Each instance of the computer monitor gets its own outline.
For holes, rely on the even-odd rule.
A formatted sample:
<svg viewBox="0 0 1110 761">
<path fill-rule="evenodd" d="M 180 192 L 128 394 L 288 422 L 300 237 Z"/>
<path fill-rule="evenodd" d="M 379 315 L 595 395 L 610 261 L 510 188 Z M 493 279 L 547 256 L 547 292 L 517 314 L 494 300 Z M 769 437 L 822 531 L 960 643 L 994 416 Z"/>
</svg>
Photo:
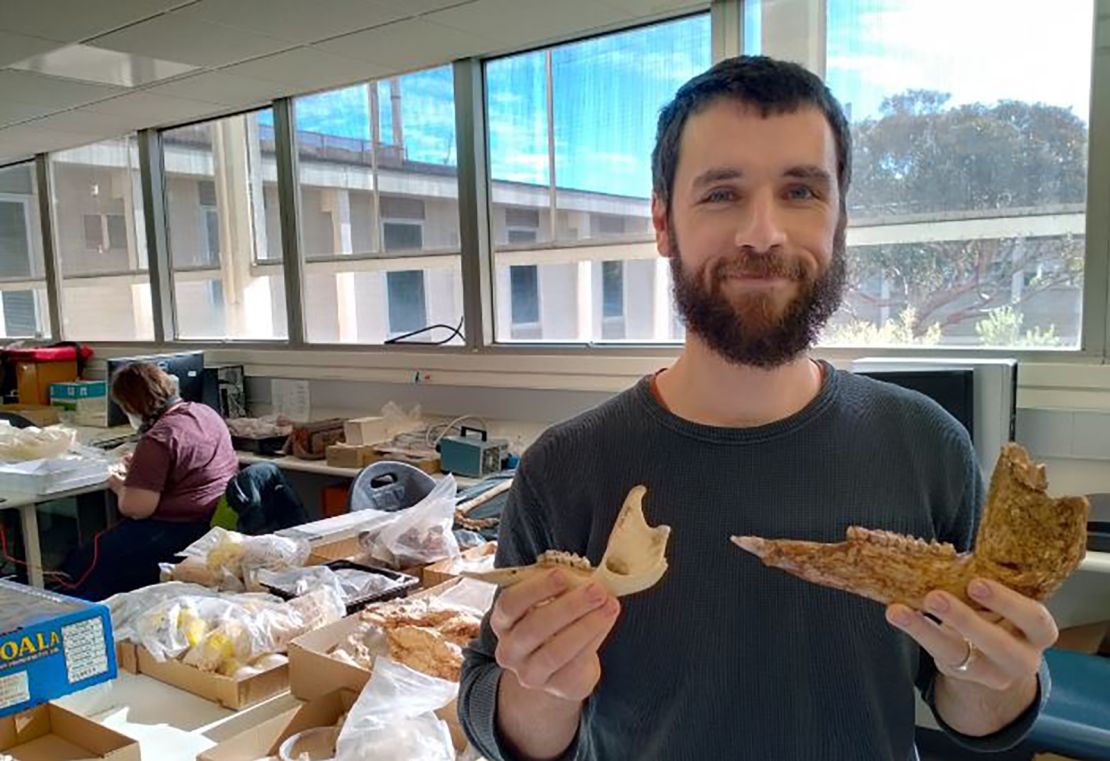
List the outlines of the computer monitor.
<svg viewBox="0 0 1110 761">
<path fill-rule="evenodd" d="M 170 375 L 177 379 L 180 397 L 184 400 L 194 402 L 204 402 L 204 356 L 202 350 L 181 353 L 111 358 L 107 360 L 107 372 L 109 383 L 119 369 L 136 362 L 145 362 L 154 364 Z M 128 423 L 125 412 L 113 401 L 109 399 L 107 423 L 110 427 Z"/>
</svg>

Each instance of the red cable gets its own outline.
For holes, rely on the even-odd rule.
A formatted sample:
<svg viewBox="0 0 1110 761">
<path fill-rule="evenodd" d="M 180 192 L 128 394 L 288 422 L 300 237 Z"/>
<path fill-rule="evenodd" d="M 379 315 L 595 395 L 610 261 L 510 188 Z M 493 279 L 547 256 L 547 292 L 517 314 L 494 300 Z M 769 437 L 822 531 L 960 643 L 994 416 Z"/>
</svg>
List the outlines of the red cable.
<svg viewBox="0 0 1110 761">
<path fill-rule="evenodd" d="M 64 589 L 72 591 L 80 588 L 95 569 L 98 563 L 99 555 L 99 540 L 102 535 L 114 529 L 115 525 L 93 535 L 93 558 L 89 567 L 76 583 L 67 582 L 56 579 L 57 584 Z M 0 523 L 0 554 L 4 560 L 17 566 L 21 566 L 30 570 L 32 566 L 28 563 L 20 560 L 9 555 L 5 527 Z M 44 571 L 44 575 L 57 576 L 66 574 L 59 572 L 48 572 Z"/>
</svg>

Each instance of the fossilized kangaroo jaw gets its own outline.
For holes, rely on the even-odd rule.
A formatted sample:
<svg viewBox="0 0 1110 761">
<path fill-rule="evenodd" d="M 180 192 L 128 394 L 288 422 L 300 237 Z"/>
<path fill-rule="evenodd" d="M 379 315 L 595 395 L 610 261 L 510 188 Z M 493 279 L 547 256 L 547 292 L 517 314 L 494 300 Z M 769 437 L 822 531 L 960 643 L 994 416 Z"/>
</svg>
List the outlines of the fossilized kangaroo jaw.
<svg viewBox="0 0 1110 761">
<path fill-rule="evenodd" d="M 647 489 L 639 484 L 630 490 L 617 517 L 610 535 L 608 545 L 598 568 L 593 568 L 587 559 L 572 553 L 553 550 L 542 553 L 533 565 L 498 569 L 482 572 L 462 572 L 462 576 L 505 586 L 511 586 L 535 575 L 544 573 L 554 568 L 562 568 L 573 586 L 581 586 L 595 579 L 616 596 L 626 596 L 650 588 L 662 578 L 668 567 L 665 552 L 670 532 L 670 526 L 649 526 L 643 513 L 642 502 Z"/>
<path fill-rule="evenodd" d="M 834 544 L 745 536 L 732 538 L 737 545 L 760 558 L 765 565 L 778 568 L 812 582 L 852 592 L 883 603 L 899 602 L 921 610 L 926 594 L 939 588 L 974 606 L 967 594 L 967 586 L 974 577 L 991 578 L 1032 599 L 1046 600 L 1079 565 L 1085 555 L 1088 503 L 1084 497 L 1048 497 L 1044 466 L 1033 463 L 1022 446 L 1010 442 L 1003 449 L 991 480 L 987 503 L 972 552 L 957 553 L 952 545 L 924 541 L 890 532 L 850 527 L 844 542 Z"/>
</svg>

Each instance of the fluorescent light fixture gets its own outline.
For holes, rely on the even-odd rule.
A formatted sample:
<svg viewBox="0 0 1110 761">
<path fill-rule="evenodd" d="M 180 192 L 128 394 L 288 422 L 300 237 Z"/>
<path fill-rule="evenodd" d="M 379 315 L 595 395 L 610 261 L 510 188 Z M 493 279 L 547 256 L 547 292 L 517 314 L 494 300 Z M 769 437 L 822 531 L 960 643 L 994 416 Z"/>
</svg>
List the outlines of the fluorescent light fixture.
<svg viewBox="0 0 1110 761">
<path fill-rule="evenodd" d="M 200 68 L 192 65 L 80 44 L 67 46 L 14 63 L 9 67 L 52 76 L 125 87 L 135 87 L 179 75 Z"/>
</svg>

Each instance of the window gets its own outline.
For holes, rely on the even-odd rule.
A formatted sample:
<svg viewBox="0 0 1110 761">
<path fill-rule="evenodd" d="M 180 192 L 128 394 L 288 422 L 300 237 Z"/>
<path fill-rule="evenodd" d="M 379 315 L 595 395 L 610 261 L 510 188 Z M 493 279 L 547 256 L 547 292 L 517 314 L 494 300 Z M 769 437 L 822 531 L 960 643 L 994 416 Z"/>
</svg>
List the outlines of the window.
<svg viewBox="0 0 1110 761">
<path fill-rule="evenodd" d="M 497 340 L 614 340 L 634 336 L 644 340 L 671 341 L 672 300 L 653 298 L 668 277 L 665 269 L 646 264 L 648 308 L 635 312 L 637 323 L 632 325 L 624 313 L 602 319 L 603 297 L 613 294 L 612 286 L 602 287 L 603 272 L 618 272 L 623 261 L 657 259 L 650 217 L 651 173 L 650 161 L 659 109 L 685 81 L 711 64 L 709 15 L 699 15 L 490 61 L 485 65 L 491 182 L 490 197 L 497 280 L 496 300 L 511 302 L 507 307 L 497 306 Z M 527 267 L 541 275 L 545 308 L 538 329 L 521 330 L 515 316 L 517 291 L 518 269 Z"/>
<path fill-rule="evenodd" d="M 60 266 L 64 338 L 79 340 L 153 340 L 154 334 L 146 239 L 136 138 L 128 136 L 50 154 L 50 168 L 54 191 L 54 228 Z"/>
<path fill-rule="evenodd" d="M 509 267 L 511 294 L 511 334 L 514 339 L 536 340 L 541 338 L 540 323 L 538 268 L 534 265 L 517 265 Z"/>
<path fill-rule="evenodd" d="M 827 328 L 823 340 L 830 345 L 1039 348 L 1076 349 L 1080 341 L 1091 86 L 1093 1 L 1083 0 L 1053 6 L 1051 35 L 1027 20 L 1043 12 L 1043 4 L 1030 0 L 986 0 L 961 6 L 959 23 L 927 4 L 906 0 L 827 0 L 827 41 L 818 39 L 811 4 L 802 0 L 750 3 L 745 19 L 746 51 L 783 55 L 815 66 L 812 52 L 824 44 L 826 80 L 850 117 L 854 147 L 853 181 L 848 198 L 850 283 L 844 306 Z"/>
<path fill-rule="evenodd" d="M 0 338 L 36 337 L 48 335 L 41 229 L 38 210 L 37 188 L 33 164 L 26 163 L 0 168 L 0 317 Z"/>
<path fill-rule="evenodd" d="M 178 333 L 181 338 L 278 340 L 288 335 L 276 191 L 276 171 L 271 111 L 264 110 L 169 130 L 162 133 L 166 188 L 167 215 Z"/>
<path fill-rule="evenodd" d="M 380 343 L 393 336 L 438 323 L 456 325 L 462 316 L 462 298 L 453 71 L 448 66 L 298 98 L 294 101 L 296 137 L 299 164 L 300 220 L 305 260 L 305 322 L 307 339 L 312 342 Z M 439 330 L 410 339 L 430 342 L 446 338 L 448 334 Z"/>
<path fill-rule="evenodd" d="M 392 335 L 407 333 L 425 327 L 427 323 L 427 314 L 425 296 L 424 273 L 419 270 L 387 272 L 387 288 L 388 310 L 390 331 Z"/>
<path fill-rule="evenodd" d="M 624 268 L 624 261 L 607 261 L 601 263 L 602 303 L 602 339 L 620 339 L 625 337 Z"/>
</svg>

